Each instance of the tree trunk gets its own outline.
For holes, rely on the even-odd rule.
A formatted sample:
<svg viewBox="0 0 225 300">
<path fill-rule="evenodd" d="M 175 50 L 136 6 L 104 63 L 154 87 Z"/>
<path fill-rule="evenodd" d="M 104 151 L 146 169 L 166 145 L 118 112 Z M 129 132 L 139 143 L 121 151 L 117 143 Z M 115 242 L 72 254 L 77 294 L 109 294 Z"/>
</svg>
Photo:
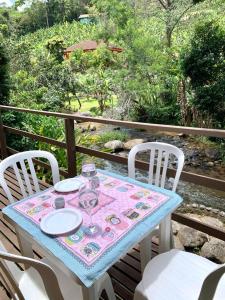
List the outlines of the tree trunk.
<svg viewBox="0 0 225 300">
<path fill-rule="evenodd" d="M 172 32 L 169 26 L 167 26 L 166 31 L 166 44 L 168 48 L 170 48 L 172 44 Z"/>
<path fill-rule="evenodd" d="M 181 118 L 181 124 L 185 126 L 190 126 L 192 122 L 193 118 L 193 114 L 191 109 L 188 103 L 186 95 L 186 83 L 184 79 L 181 79 L 178 84 L 177 102 L 178 102 L 180 106 Z"/>
</svg>

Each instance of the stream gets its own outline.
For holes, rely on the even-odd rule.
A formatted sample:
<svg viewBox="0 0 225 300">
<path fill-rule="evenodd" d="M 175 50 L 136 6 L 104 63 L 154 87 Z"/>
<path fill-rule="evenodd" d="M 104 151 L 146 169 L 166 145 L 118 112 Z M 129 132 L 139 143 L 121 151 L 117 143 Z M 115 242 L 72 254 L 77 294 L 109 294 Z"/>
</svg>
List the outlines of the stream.
<svg viewBox="0 0 225 300">
<path fill-rule="evenodd" d="M 185 163 L 184 170 L 190 172 L 224 180 L 225 174 L 225 165 L 220 157 L 220 153 L 216 148 L 212 146 L 197 140 L 192 137 L 180 135 L 176 133 L 172 134 L 163 132 L 147 132 L 134 129 L 126 129 L 116 128 L 110 125 L 104 126 L 95 123 L 97 130 L 92 134 L 100 134 L 107 131 L 117 130 L 124 131 L 129 135 L 129 140 L 138 138 L 138 139 L 142 138 L 145 142 L 155 141 L 169 143 L 175 145 L 183 151 L 185 156 Z M 183 197 L 185 203 L 195 207 L 195 204 L 202 205 L 221 211 L 225 211 L 225 192 L 220 191 L 198 185 L 180 180 L 176 191 Z M 104 160 L 104 169 L 118 173 L 127 177 L 127 167 L 124 165 Z M 146 182 L 147 172 L 143 171 L 137 171 L 137 179 Z M 127 156 L 128 151 L 117 152 L 118 155 Z M 142 160 L 146 161 L 146 158 L 143 154 Z"/>
</svg>

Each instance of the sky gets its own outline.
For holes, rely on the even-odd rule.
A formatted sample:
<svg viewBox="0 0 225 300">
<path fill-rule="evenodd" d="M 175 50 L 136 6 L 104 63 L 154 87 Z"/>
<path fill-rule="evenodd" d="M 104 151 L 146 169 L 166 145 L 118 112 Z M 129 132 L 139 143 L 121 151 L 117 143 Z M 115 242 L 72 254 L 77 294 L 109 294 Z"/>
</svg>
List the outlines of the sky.
<svg viewBox="0 0 225 300">
<path fill-rule="evenodd" d="M 8 6 L 6 7 L 11 6 L 12 6 L 14 2 L 14 0 L 0 0 L 0 6 Z"/>
</svg>

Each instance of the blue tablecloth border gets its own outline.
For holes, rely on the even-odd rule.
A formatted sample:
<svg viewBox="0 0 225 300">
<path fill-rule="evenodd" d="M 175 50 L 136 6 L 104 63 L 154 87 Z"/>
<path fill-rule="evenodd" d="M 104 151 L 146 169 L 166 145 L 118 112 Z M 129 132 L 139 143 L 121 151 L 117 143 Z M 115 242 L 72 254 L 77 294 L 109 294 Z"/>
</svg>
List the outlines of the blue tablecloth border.
<svg viewBox="0 0 225 300">
<path fill-rule="evenodd" d="M 108 171 L 100 170 L 97 172 L 123 180 L 132 184 L 135 184 L 143 187 L 163 194 L 171 198 L 158 208 L 158 210 L 147 216 L 138 223 L 131 229 L 125 235 L 109 248 L 90 266 L 86 265 L 80 258 L 76 256 L 54 238 L 52 238 L 41 232 L 39 226 L 32 221 L 26 218 L 21 214 L 13 209 L 13 206 L 19 202 L 14 203 L 3 209 L 3 213 L 5 214 L 17 223 L 34 238 L 37 242 L 41 244 L 55 255 L 59 259 L 74 273 L 78 276 L 85 286 L 89 287 L 93 284 L 95 280 L 102 276 L 109 268 L 111 266 L 118 261 L 120 257 L 126 253 L 130 248 L 143 239 L 150 231 L 156 227 L 163 218 L 174 211 L 182 201 L 181 197 L 175 193 L 171 191 L 137 181 L 128 177 L 126 177 Z M 42 194 L 42 193 L 52 189 L 52 187 L 36 194 L 36 196 Z M 22 202 L 34 196 L 32 195 L 22 200 Z"/>
</svg>

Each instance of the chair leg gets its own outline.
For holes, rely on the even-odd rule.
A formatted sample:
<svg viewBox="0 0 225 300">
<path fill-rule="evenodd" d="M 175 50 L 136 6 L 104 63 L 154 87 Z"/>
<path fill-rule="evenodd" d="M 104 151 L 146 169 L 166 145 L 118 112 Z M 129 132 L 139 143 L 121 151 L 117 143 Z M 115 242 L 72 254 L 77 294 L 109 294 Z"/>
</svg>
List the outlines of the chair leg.
<svg viewBox="0 0 225 300">
<path fill-rule="evenodd" d="M 148 300 L 143 294 L 144 289 L 143 288 L 141 283 L 139 283 L 135 290 L 134 296 L 133 300 Z"/>
<path fill-rule="evenodd" d="M 102 293 L 105 289 L 105 291 L 109 300 L 116 300 L 116 299 L 114 291 L 110 277 L 106 272 L 101 278 L 94 283 L 94 285 L 89 288 L 84 287 L 82 288 L 83 296 L 83 300 L 99 300 Z"/>
<path fill-rule="evenodd" d="M 171 221 L 171 226 L 170 241 L 170 248 L 173 249 L 175 248 L 175 245 L 173 233 L 172 223 Z"/>
</svg>

